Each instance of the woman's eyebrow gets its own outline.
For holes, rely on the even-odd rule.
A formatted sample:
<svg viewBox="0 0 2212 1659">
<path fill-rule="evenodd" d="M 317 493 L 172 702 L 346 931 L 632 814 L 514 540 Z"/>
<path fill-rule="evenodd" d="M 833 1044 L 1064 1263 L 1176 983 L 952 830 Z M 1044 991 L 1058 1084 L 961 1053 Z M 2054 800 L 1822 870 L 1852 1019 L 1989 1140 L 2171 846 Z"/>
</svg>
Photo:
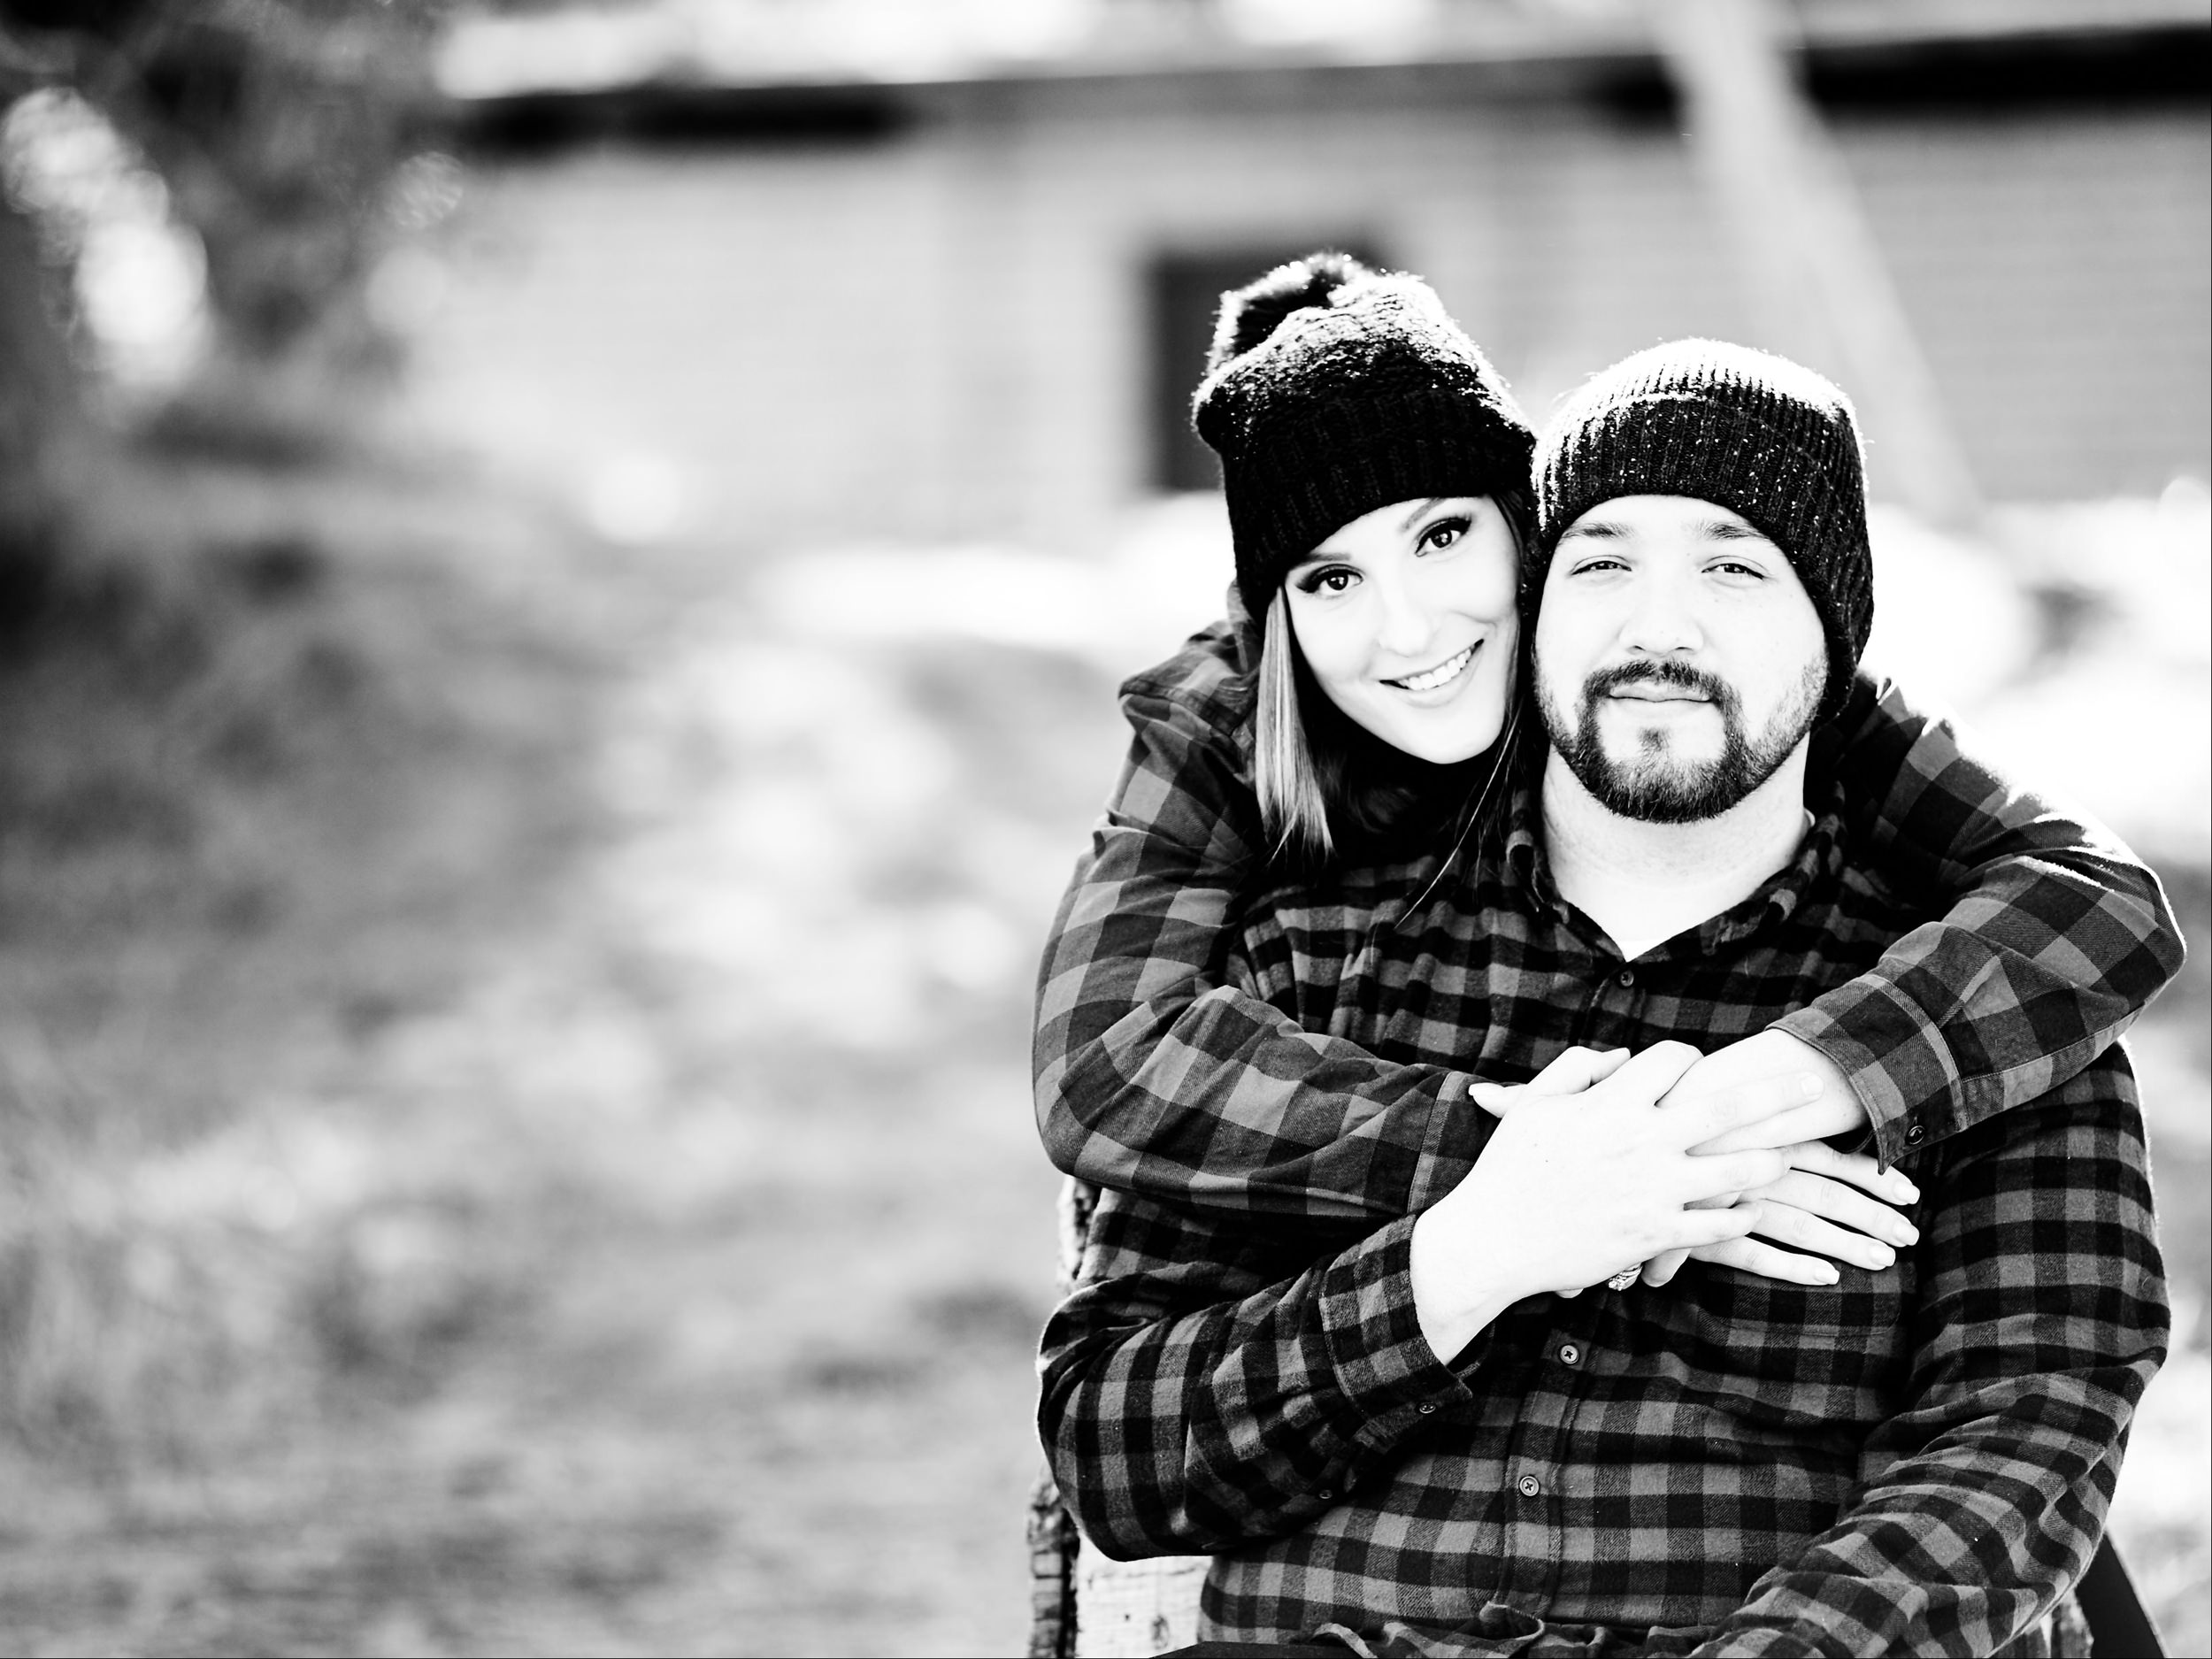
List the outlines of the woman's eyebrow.
<svg viewBox="0 0 2212 1659">
<path fill-rule="evenodd" d="M 1409 530 L 1415 522 L 1435 509 L 1440 503 L 1449 498 L 1442 497 L 1430 497 L 1418 505 L 1400 522 L 1401 532 Z"/>
</svg>

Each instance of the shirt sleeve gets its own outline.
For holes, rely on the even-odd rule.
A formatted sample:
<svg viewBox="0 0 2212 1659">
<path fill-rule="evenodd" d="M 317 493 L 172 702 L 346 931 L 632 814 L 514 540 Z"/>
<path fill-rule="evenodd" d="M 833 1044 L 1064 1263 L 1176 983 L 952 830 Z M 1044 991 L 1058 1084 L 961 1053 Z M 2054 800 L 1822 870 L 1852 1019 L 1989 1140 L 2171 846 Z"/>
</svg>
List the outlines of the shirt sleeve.
<svg viewBox="0 0 2212 1659">
<path fill-rule="evenodd" d="M 1042 1338 L 1040 1431 L 1064 1500 L 1093 1544 L 1115 1559 L 1217 1551 L 1295 1531 L 1368 1474 L 1395 1463 L 1394 1449 L 1411 1433 L 1473 1408 L 1473 1398 L 1454 1369 L 1439 1361 L 1420 1332 L 1409 1281 L 1411 1219 L 1401 1218 L 1317 1260 L 1312 1226 L 1273 1229 L 1108 1191 L 1094 1212 L 1083 1286 L 1056 1310 Z M 1483 1335 L 1459 1361 L 1463 1368 L 1487 1342 Z"/>
<path fill-rule="evenodd" d="M 1040 974 L 1033 1052 L 1036 1119 L 1053 1163 L 1086 1181 L 1233 1210 L 1320 1217 L 1393 1217 L 1420 1210 L 1464 1177 L 1475 1144 L 1463 1071 L 1385 1062 L 1354 1043 L 1305 1030 L 1288 1014 L 1224 979 L 1240 888 L 1256 866 L 1256 814 L 1245 764 L 1220 711 L 1156 686 L 1124 695 L 1134 739 L 1113 798 L 1058 910 Z M 1948 912 L 1901 938 L 1872 970 L 1778 1022 L 1839 1065 L 1868 1111 L 1876 1153 L 1885 1164 L 2046 1093 L 2102 1053 L 2181 965 L 2181 935 L 2156 879 L 2108 829 L 2011 785 L 1962 751 L 1951 724 L 1914 710 L 1892 687 L 1863 680 L 1844 719 L 1836 764 L 1884 876 L 1936 895 Z"/>
<path fill-rule="evenodd" d="M 2177 926 L 2155 876 L 2108 830 L 2085 814 L 2016 787 L 1963 751 L 1953 723 L 1915 710 L 1891 684 L 1862 678 L 1841 723 L 1843 742 L 1834 760 L 1870 859 L 1885 876 L 1932 895 L 1947 913 L 1900 938 L 1874 969 L 1778 1021 L 1779 1026 L 1820 1050 L 1843 1071 L 1868 1111 L 1883 1164 L 2047 1094 L 2105 1052 L 2180 967 L 2185 951 Z"/>
<path fill-rule="evenodd" d="M 1040 972 L 1033 1056 L 1036 1117 L 1048 1153 L 1059 1169 L 1089 1183 L 1235 1210 L 1316 1217 L 1393 1217 L 1423 1207 L 1463 1178 L 1477 1149 L 1464 1073 L 1437 1065 L 1387 1064 L 1356 1044 L 1305 1030 L 1290 1015 L 1225 979 L 1240 887 L 1256 864 L 1256 809 L 1233 736 L 1204 710 L 1173 695 L 1125 690 L 1123 703 L 1135 735 L 1111 801 L 1059 907 Z"/>
<path fill-rule="evenodd" d="M 1942 1148 L 1922 1219 L 1921 1293 L 1914 1321 L 1912 1365 L 1899 1411 L 1870 1439 L 1862 1460 L 1860 1496 L 1833 1527 L 1759 1579 L 1743 1607 L 1719 1625 L 1699 1655 L 1971 1655 L 1994 1653 L 2043 1617 L 2085 1571 L 2101 1536 L 2134 1406 L 2165 1355 L 2169 1317 L 2152 1217 L 2146 1142 L 2125 1056 L 2115 1048 L 2052 1094 L 1999 1124 L 1967 1131 Z"/>
</svg>

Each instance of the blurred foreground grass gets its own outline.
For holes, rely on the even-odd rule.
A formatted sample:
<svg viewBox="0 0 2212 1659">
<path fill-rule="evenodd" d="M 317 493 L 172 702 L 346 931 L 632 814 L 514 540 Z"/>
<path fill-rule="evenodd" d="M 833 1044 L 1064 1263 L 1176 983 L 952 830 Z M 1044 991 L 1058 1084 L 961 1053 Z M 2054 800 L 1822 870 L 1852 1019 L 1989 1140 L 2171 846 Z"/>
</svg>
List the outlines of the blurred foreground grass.
<svg viewBox="0 0 2212 1659">
<path fill-rule="evenodd" d="M 1168 509 L 1102 561 L 979 549 L 604 546 L 516 486 L 425 462 L 360 456 L 273 472 L 148 456 L 122 467 L 87 527 L 89 557 L 0 674 L 0 1459 L 16 1502 L 0 1526 L 0 1647 L 27 1653 L 1018 1652 L 1026 1619 L 1019 1506 L 1033 1461 L 1029 1355 L 1047 1296 L 1052 1185 L 1028 1126 L 1025 1032 L 1029 973 L 1051 902 L 1119 757 L 1111 684 L 1211 612 L 1205 515 Z M 2185 1347 L 2145 1409 L 2123 1494 L 2126 1540 L 2181 1652 L 2206 1645 L 2207 986 L 2202 956 L 2139 1034 Z M 2037 685 L 2111 647 L 2116 601 L 2098 595 L 2027 604 Z M 2173 871 L 2193 940 L 2212 918 L 2202 861 Z"/>
</svg>

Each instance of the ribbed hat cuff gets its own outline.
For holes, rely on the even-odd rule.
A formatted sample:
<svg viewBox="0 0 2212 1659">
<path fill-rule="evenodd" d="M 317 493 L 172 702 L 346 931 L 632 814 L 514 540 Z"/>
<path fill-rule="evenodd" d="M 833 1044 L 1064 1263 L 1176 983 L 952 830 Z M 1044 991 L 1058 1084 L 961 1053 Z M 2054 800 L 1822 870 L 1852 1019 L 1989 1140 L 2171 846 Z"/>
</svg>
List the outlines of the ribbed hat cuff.
<svg viewBox="0 0 2212 1659">
<path fill-rule="evenodd" d="M 1532 436 L 1474 396 L 1428 389 L 1389 396 L 1349 400 L 1302 411 L 1300 419 L 1260 427 L 1242 436 L 1235 463 L 1224 462 L 1224 484 L 1241 595 L 1254 616 L 1263 616 L 1291 565 L 1345 524 L 1394 503 L 1433 496 L 1487 495 L 1527 489 Z"/>
<path fill-rule="evenodd" d="M 1540 535 L 1532 554 L 1542 569 L 1563 531 L 1584 512 L 1603 501 L 1634 495 L 1678 495 L 1709 501 L 1737 512 L 1797 561 L 1812 550 L 1823 526 L 1834 525 L 1839 506 L 1848 519 L 1861 517 L 1857 502 L 1839 503 L 1832 459 L 1786 427 L 1718 400 L 1661 392 L 1624 401 L 1586 426 L 1571 445 L 1552 457 L 1546 478 Z"/>
</svg>

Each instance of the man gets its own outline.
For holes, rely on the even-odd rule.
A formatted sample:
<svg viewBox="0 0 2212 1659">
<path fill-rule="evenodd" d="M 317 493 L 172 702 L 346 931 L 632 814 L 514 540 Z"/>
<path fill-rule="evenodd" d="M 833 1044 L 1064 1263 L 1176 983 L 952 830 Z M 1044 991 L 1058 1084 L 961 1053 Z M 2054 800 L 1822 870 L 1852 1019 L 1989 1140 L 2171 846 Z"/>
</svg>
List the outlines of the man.
<svg viewBox="0 0 2212 1659">
<path fill-rule="evenodd" d="M 2167 1319 L 2132 1079 L 2116 1049 L 2045 1095 L 1912 1157 L 1917 1229 L 1820 1288 L 1785 1285 L 1694 1263 L 1664 1287 L 1627 1280 L 1635 1263 L 1749 1225 L 1740 1214 L 1686 1208 L 1773 1179 L 1772 1155 L 1703 1156 L 1729 1127 L 1724 1107 L 1651 1109 L 1694 1051 L 1743 1038 L 1859 972 L 1925 917 L 1849 845 L 1831 785 L 1809 775 L 1809 733 L 1847 684 L 1866 636 L 1871 603 L 1857 438 L 1842 396 L 1808 371 L 1740 349 L 1690 342 L 1634 357 L 1594 381 L 1556 422 L 1542 458 L 1535 686 L 1550 746 L 1504 840 L 1407 929 L 1375 926 L 1399 889 L 1388 872 L 1350 875 L 1324 895 L 1281 894 L 1250 917 L 1231 972 L 1245 989 L 1380 1054 L 1528 1077 L 1573 1047 L 1635 1054 L 1581 1094 L 1515 1106 L 1457 1188 L 1423 1213 L 1379 1227 L 1206 1213 L 1110 1192 L 1099 1200 L 1079 1288 L 1047 1328 L 1042 1425 L 1062 1493 L 1093 1541 L 1111 1555 L 1210 1552 L 1207 1633 L 1256 1640 L 1331 1640 L 1371 1653 L 2035 1654 L 2073 1650 L 2060 1601 L 2095 1548 L 2133 1404 L 2162 1356 Z"/>
</svg>

